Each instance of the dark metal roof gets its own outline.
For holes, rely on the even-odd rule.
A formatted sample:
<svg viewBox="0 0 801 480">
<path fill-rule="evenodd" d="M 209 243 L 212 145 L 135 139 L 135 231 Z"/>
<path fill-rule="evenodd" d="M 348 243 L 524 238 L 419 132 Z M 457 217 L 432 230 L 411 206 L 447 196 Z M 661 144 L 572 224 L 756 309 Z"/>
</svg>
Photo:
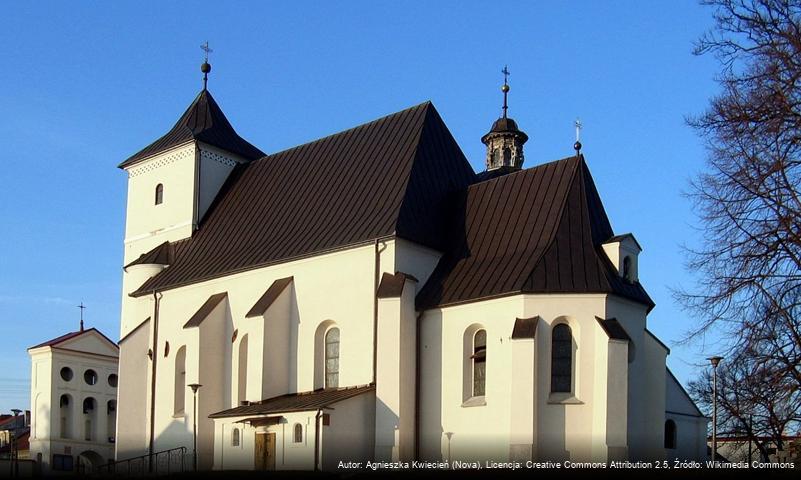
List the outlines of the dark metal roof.
<svg viewBox="0 0 801 480">
<path fill-rule="evenodd" d="M 119 348 L 116 342 L 114 342 L 97 329 L 93 327 L 88 329 L 71 332 L 28 348 L 33 349 L 47 346 L 54 347 L 62 343 L 74 338 L 78 337 L 93 331 L 99 334 L 104 339 L 117 348 Z"/>
<path fill-rule="evenodd" d="M 639 283 L 629 283 L 620 278 L 602 250 L 601 244 L 612 235 L 612 230 L 583 157 L 574 156 L 472 185 L 463 194 L 451 223 L 450 246 L 417 297 L 418 310 L 519 293 L 614 293 L 653 307 L 653 302 Z"/>
<path fill-rule="evenodd" d="M 377 293 L 377 298 L 390 298 L 399 297 L 402 295 L 403 289 L 407 279 L 417 282 L 417 280 L 414 276 L 400 272 L 393 274 L 384 272 L 382 276 Z"/>
<path fill-rule="evenodd" d="M 227 292 L 222 292 L 210 296 L 188 321 L 184 324 L 183 328 L 185 329 L 199 326 L 221 301 L 227 297 Z"/>
<path fill-rule="evenodd" d="M 375 390 L 375 385 L 368 385 L 319 390 L 281 395 L 252 404 L 240 406 L 211 414 L 208 418 L 236 417 L 240 416 L 273 414 L 308 411 L 312 411 L 329 407 L 335 403 Z"/>
<path fill-rule="evenodd" d="M 133 295 L 138 296 L 151 291 L 168 289 L 262 266 L 369 242 L 394 235 L 440 250 L 444 250 L 450 198 L 475 180 L 475 174 L 431 102 L 422 104 L 346 131 L 272 155 L 236 168 L 198 229 L 186 243 L 172 265 L 142 285 Z"/>
<path fill-rule="evenodd" d="M 513 339 L 531 338 L 531 339 L 535 338 L 536 330 L 538 323 L 542 318 L 539 316 L 528 318 L 517 318 L 514 325 L 511 337 Z"/>
<path fill-rule="evenodd" d="M 494 135 L 513 134 L 521 138 L 521 140 L 524 144 L 528 139 L 528 136 L 518 128 L 517 124 L 513 119 L 506 117 L 501 117 L 492 124 L 490 131 L 481 138 L 482 143 L 486 143 L 487 139 Z"/>
<path fill-rule="evenodd" d="M 263 152 L 243 139 L 237 134 L 208 90 L 203 89 L 198 95 L 193 102 L 169 132 L 120 164 L 118 168 L 125 168 L 141 160 L 169 149 L 193 141 L 200 141 L 241 156 L 250 161 L 264 156 Z"/>
<path fill-rule="evenodd" d="M 130 266 L 142 264 L 153 264 L 168 265 L 172 262 L 173 254 L 173 248 L 171 242 L 164 242 L 151 250 L 141 255 L 135 260 L 124 266 L 125 270 Z"/>
<path fill-rule="evenodd" d="M 643 250 L 641 246 L 632 233 L 624 233 L 626 234 L 615 235 L 607 240 L 605 243 L 620 242 L 626 238 L 630 238 L 637 246 L 641 251 Z"/>
<path fill-rule="evenodd" d="M 610 339 L 631 341 L 631 339 L 623 327 L 616 318 L 604 319 L 596 316 L 596 319 L 607 335 Z"/>
<path fill-rule="evenodd" d="M 275 280 L 247 313 L 246 318 L 254 317 L 263 315 L 266 310 L 270 307 L 285 289 L 293 281 L 293 277 L 288 277 Z"/>
</svg>

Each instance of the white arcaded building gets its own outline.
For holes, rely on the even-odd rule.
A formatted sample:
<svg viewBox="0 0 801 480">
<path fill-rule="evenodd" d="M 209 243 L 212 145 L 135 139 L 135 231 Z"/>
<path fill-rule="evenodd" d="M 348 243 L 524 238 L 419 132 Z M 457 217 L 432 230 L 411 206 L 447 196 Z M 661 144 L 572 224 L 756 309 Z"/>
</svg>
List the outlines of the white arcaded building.
<svg viewBox="0 0 801 480">
<path fill-rule="evenodd" d="M 84 329 L 81 321 L 81 329 L 42 343 L 28 349 L 32 364 L 31 377 L 31 401 L 30 458 L 37 461 L 43 473 L 48 474 L 73 471 L 83 467 L 90 469 L 113 461 L 115 457 L 115 444 L 117 409 L 118 365 L 119 350 L 116 344 L 94 328 Z"/>
<path fill-rule="evenodd" d="M 195 416 L 201 469 L 335 469 L 339 461 L 511 459 L 583 460 L 704 458 L 706 421 L 665 368 L 668 349 L 647 329 L 647 316 L 654 304 L 637 278 L 640 246 L 633 235 L 614 233 L 581 153 L 548 163 L 529 159 L 530 168 L 523 168 L 525 135 L 505 113 L 484 137 L 487 171 L 475 173 L 432 104 L 428 102 L 345 131 L 277 153 L 265 154 L 238 136 L 209 92 L 204 89 L 168 133 L 121 164 L 128 180 L 120 351 L 120 382 L 117 460 L 182 446 L 192 449 Z M 196 413 L 189 384 L 199 384 Z"/>
</svg>

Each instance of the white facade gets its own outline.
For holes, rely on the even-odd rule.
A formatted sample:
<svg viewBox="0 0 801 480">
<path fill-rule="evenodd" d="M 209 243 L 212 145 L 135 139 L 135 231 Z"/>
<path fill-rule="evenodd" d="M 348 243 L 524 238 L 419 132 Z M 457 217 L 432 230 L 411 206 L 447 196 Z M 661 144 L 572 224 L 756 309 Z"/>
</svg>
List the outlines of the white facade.
<svg viewBox="0 0 801 480">
<path fill-rule="evenodd" d="M 40 463 L 42 471 L 46 473 L 72 468 L 77 469 L 80 464 L 95 467 L 113 461 L 116 432 L 118 347 L 94 328 L 77 332 L 29 349 L 32 364 L 31 381 L 31 404 L 30 457 Z"/>
<path fill-rule="evenodd" d="M 437 460 L 663 460 L 674 453 L 665 451 L 665 414 L 675 402 L 664 362 L 669 350 L 646 329 L 648 306 L 610 293 L 519 294 L 418 311 L 414 299 L 441 260 L 441 252 L 392 236 L 136 296 L 129 295 L 169 265 L 166 261 L 130 264 L 158 245 L 193 237 L 206 209 L 238 161 L 236 157 L 194 141 L 124 167 L 129 175 L 121 322 L 120 406 L 131 413 L 118 421 L 116 460 L 183 446 L 191 451 L 196 432 L 200 469 L 335 469 L 339 461 L 432 459 Z M 639 247 L 630 234 L 603 246 L 609 261 L 628 282 L 636 282 Z M 702 459 L 694 434 L 703 442 L 705 422 L 696 418 L 680 430 L 693 445 L 680 453 Z M 362 393 L 320 403 L 323 394 Z M 200 384 L 196 410 L 189 384 Z M 158 185 L 163 185 L 163 201 L 152 201 Z"/>
</svg>

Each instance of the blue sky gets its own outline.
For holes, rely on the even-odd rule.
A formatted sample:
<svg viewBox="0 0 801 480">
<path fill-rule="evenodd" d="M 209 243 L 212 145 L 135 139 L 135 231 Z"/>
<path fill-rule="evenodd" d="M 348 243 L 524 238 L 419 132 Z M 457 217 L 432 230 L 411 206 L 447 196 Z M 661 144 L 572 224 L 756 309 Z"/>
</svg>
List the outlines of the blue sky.
<svg viewBox="0 0 801 480">
<path fill-rule="evenodd" d="M 649 317 L 649 328 L 673 349 L 668 363 L 683 382 L 691 378 L 702 358 L 716 352 L 713 346 L 674 344 L 695 322 L 673 302 L 669 287 L 689 286 L 698 279 L 685 270 L 680 244 L 696 245 L 698 238 L 690 204 L 682 195 L 691 177 L 703 168 L 704 147 L 683 119 L 701 112 L 716 92 L 714 59 L 692 56 L 692 42 L 712 25 L 711 12 L 693 1 L 535 2 L 411 1 L 287 2 L 10 2 L 4 4 L 0 32 L 2 79 L 0 93 L 0 143 L 3 147 L 0 198 L 0 321 L 3 337 L 0 359 L 0 412 L 29 405 L 30 362 L 25 348 L 78 328 L 78 302 L 85 302 L 87 323 L 118 339 L 126 177 L 115 165 L 168 130 L 201 88 L 201 43 L 208 40 L 214 50 L 209 87 L 239 133 L 266 152 L 276 152 L 431 99 L 476 170 L 483 169 L 484 148 L 479 139 L 501 113 L 501 67 L 510 65 L 509 114 L 531 138 L 526 146 L 526 167 L 571 155 L 574 138 L 573 120 L 581 117 L 583 150 L 616 233 L 633 232 L 645 249 L 640 258 L 640 278 L 658 305 Z"/>
</svg>

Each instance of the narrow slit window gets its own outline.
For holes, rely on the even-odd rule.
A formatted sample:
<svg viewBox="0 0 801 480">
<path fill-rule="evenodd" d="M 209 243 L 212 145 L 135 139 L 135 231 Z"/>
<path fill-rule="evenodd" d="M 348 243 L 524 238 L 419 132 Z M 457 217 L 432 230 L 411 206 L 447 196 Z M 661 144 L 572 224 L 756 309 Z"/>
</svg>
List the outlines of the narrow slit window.
<svg viewBox="0 0 801 480">
<path fill-rule="evenodd" d="M 570 327 L 565 324 L 558 324 L 553 330 L 552 344 L 551 385 L 551 392 L 558 393 L 568 393 L 572 391 L 572 378 L 573 350 L 572 335 Z"/>
<path fill-rule="evenodd" d="M 155 189 L 155 205 L 159 205 L 163 203 L 163 184 L 158 184 Z"/>
<path fill-rule="evenodd" d="M 473 365 L 472 379 L 473 381 L 472 396 L 476 397 L 485 395 L 486 376 L 486 331 L 482 329 L 477 331 L 474 336 L 472 361 Z"/>
<path fill-rule="evenodd" d="M 340 337 L 340 332 L 338 328 L 332 328 L 326 333 L 325 340 L 325 388 L 336 388 L 339 384 L 339 359 Z"/>
</svg>

